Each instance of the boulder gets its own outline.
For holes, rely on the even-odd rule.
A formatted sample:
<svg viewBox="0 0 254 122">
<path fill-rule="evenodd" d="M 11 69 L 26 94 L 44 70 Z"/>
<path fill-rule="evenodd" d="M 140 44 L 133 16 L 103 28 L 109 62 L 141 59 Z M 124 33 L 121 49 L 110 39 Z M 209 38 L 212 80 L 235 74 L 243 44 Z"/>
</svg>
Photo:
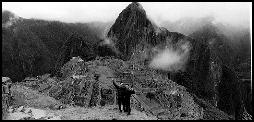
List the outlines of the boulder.
<svg viewBox="0 0 254 122">
<path fill-rule="evenodd" d="M 24 110 L 24 106 L 20 106 L 17 110 L 16 108 L 16 112 L 23 112 Z"/>
<path fill-rule="evenodd" d="M 33 113 L 32 112 L 32 109 L 30 108 L 25 108 L 24 113 L 29 114 Z"/>
<path fill-rule="evenodd" d="M 2 77 L 2 83 L 11 82 L 11 79 L 8 77 Z"/>
<path fill-rule="evenodd" d="M 13 113 L 14 111 L 13 107 L 11 105 L 8 110 L 9 113 Z"/>
<path fill-rule="evenodd" d="M 46 116 L 46 111 L 44 110 L 36 109 L 32 108 L 31 110 L 32 112 L 32 117 L 36 119 L 38 119 Z"/>
<path fill-rule="evenodd" d="M 31 117 L 29 114 L 26 114 L 22 112 L 13 112 L 15 113 L 10 113 L 8 116 L 8 120 L 20 120 L 24 118 Z"/>
</svg>

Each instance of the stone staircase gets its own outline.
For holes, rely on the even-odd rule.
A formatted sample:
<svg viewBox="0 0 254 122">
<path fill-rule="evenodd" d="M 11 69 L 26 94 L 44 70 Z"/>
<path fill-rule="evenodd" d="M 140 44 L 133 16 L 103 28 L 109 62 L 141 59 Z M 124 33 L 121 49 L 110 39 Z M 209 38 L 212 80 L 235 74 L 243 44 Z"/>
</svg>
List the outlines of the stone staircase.
<svg viewBox="0 0 254 122">
<path fill-rule="evenodd" d="M 138 93 L 140 94 L 136 94 L 132 95 L 134 99 L 135 99 L 139 102 L 146 112 L 150 113 L 155 116 L 157 116 L 162 113 L 166 113 L 167 111 L 163 106 L 154 99 L 150 99 L 145 96 L 144 92 L 146 91 L 148 92 L 149 90 L 145 90 L 140 87 L 140 85 L 136 84 L 138 85 L 134 85 L 135 92 L 136 91 L 140 92 Z M 149 91 L 152 91 L 156 89 L 152 89 L 152 90 Z"/>
</svg>

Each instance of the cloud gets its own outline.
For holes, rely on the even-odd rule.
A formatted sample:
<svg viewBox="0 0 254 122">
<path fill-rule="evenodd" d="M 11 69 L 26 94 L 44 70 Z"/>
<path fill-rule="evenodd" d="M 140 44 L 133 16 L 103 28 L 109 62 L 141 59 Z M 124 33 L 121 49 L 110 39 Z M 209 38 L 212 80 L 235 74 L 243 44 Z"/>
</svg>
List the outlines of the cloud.
<svg viewBox="0 0 254 122">
<path fill-rule="evenodd" d="M 179 71 L 183 71 L 185 70 L 185 66 L 187 62 L 189 55 L 190 49 L 190 45 L 187 41 L 186 43 L 182 44 L 179 45 L 177 49 L 173 48 L 173 46 L 169 46 L 162 50 L 159 50 L 157 54 L 153 57 L 149 65 L 150 68 L 162 70 L 167 71 L 175 72 Z"/>
<path fill-rule="evenodd" d="M 2 2 L 2 10 L 5 9 L 10 11 L 16 14 L 21 17 L 28 18 L 37 18 L 42 19 L 57 20 L 65 22 L 80 22 L 103 21 L 111 21 L 116 19 L 122 10 L 130 4 L 130 2 L 24 2 L 26 3 L 18 2 Z M 211 15 L 215 17 L 215 21 L 233 24 L 241 25 L 245 25 L 250 23 L 252 6 L 251 2 L 145 2 L 140 3 L 145 10 L 148 16 L 159 25 L 161 21 L 176 21 L 182 18 L 187 17 L 202 18 L 202 17 Z"/>
</svg>

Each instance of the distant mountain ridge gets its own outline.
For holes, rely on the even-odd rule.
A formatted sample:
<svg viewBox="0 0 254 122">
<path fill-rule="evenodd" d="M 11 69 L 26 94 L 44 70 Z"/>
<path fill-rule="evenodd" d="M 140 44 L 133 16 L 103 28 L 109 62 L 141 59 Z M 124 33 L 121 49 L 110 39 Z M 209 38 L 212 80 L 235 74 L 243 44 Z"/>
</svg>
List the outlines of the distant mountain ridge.
<svg viewBox="0 0 254 122">
<path fill-rule="evenodd" d="M 62 47 L 66 40 L 74 33 L 79 34 L 89 46 L 87 47 L 94 47 L 99 40 L 98 36 L 91 26 L 89 26 L 86 24 L 64 23 L 56 21 L 50 21 L 31 19 L 18 18 L 15 22 L 9 26 L 3 26 L 7 23 L 15 16 L 12 12 L 4 11 L 2 13 L 2 58 L 2 67 L 3 71 L 1 75 L 10 77 L 14 81 L 20 81 L 28 76 L 34 76 L 43 74 L 48 73 L 55 73 L 55 66 L 62 51 Z"/>
</svg>

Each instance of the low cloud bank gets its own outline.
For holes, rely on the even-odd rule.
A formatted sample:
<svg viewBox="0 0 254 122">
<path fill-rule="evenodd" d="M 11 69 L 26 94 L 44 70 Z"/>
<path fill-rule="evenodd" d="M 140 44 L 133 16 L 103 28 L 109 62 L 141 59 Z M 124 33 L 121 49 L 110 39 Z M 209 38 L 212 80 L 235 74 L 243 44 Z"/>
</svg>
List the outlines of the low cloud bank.
<svg viewBox="0 0 254 122">
<path fill-rule="evenodd" d="M 172 47 L 166 47 L 165 49 L 161 50 L 159 50 L 157 54 L 154 56 L 149 65 L 151 68 L 156 69 L 167 71 L 175 72 L 179 71 L 183 71 L 185 70 L 185 66 L 187 62 L 189 55 L 190 50 L 190 46 L 189 43 L 186 43 L 181 45 L 176 49 Z"/>
</svg>

